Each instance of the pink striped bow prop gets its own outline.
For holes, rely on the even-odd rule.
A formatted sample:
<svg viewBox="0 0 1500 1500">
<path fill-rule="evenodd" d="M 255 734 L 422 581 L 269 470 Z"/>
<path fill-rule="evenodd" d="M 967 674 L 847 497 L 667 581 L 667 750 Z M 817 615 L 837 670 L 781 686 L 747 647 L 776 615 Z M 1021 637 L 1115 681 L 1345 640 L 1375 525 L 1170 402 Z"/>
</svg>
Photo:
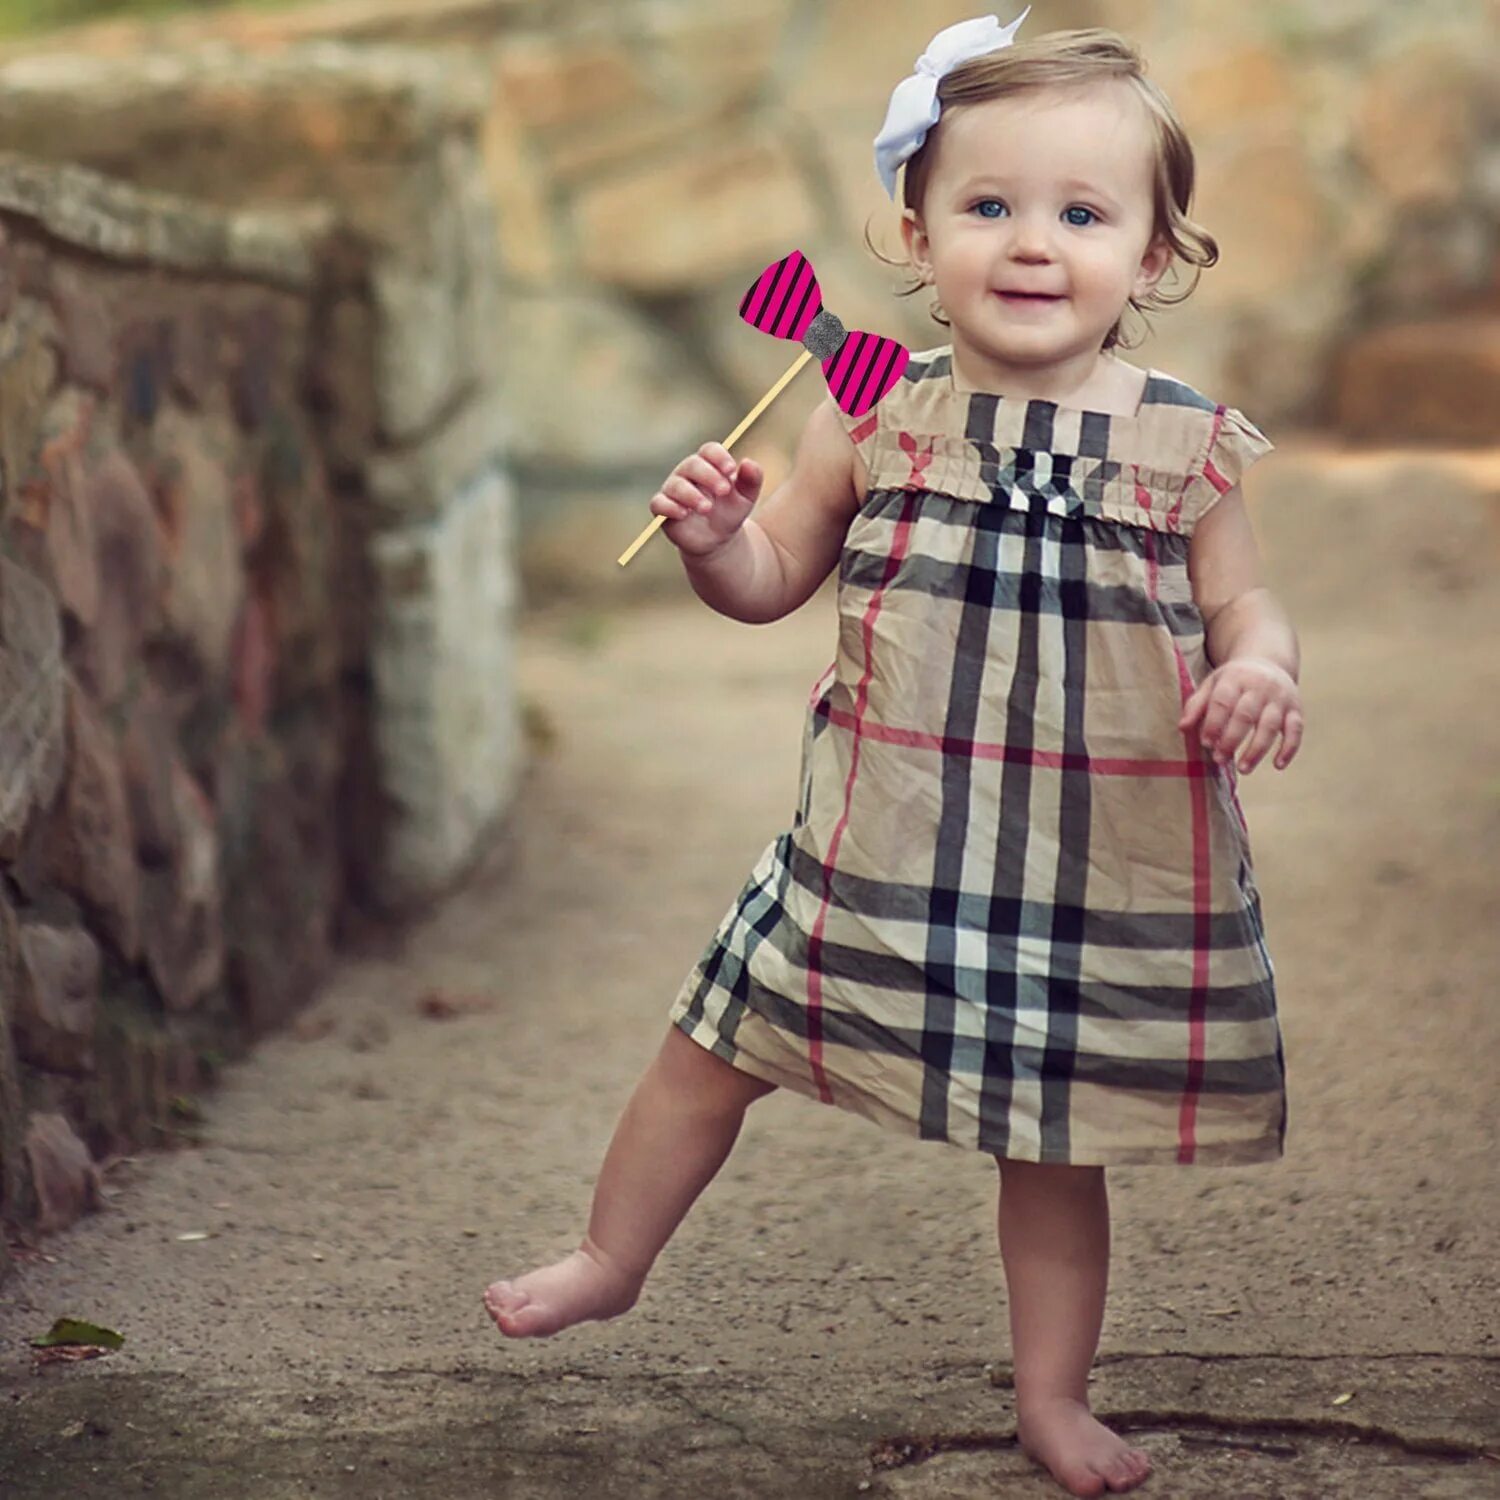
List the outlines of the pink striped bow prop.
<svg viewBox="0 0 1500 1500">
<path fill-rule="evenodd" d="M 850 416 L 862 416 L 888 394 L 905 370 L 911 354 L 898 342 L 857 330 L 849 331 L 823 306 L 819 286 L 811 265 L 800 251 L 795 251 L 765 269 L 746 293 L 739 307 L 740 316 L 754 327 L 777 337 L 800 342 L 805 346 L 795 361 L 724 441 L 726 450 L 741 436 L 810 358 L 818 357 L 831 394 L 840 408 Z M 658 514 L 617 560 L 622 567 L 664 522 L 667 517 Z"/>
<path fill-rule="evenodd" d="M 799 250 L 768 266 L 746 293 L 739 307 L 740 316 L 753 327 L 779 338 L 802 342 L 810 354 L 819 359 L 829 389 L 839 407 L 850 416 L 863 415 L 889 392 L 907 367 L 909 351 L 896 341 L 858 330 L 847 330 L 823 305 L 820 288 L 812 265 Z"/>
</svg>

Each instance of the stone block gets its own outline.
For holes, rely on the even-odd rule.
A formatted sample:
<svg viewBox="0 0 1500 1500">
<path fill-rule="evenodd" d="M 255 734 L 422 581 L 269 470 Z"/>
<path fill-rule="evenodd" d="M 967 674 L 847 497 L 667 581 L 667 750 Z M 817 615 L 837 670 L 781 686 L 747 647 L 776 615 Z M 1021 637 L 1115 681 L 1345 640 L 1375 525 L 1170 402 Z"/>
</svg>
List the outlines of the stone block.
<svg viewBox="0 0 1500 1500">
<path fill-rule="evenodd" d="M 78 683 L 70 677 L 67 684 L 67 758 L 61 793 L 35 834 L 34 872 L 76 898 L 121 959 L 132 964 L 140 954 L 139 890 L 134 839 L 116 739 Z"/>
<path fill-rule="evenodd" d="M 813 236 L 819 225 L 812 194 L 785 140 L 756 128 L 659 159 L 631 172 L 621 172 L 581 193 L 574 206 L 574 227 L 582 269 L 605 284 L 658 295 L 699 287 L 753 260 L 769 263 Z"/>
<path fill-rule="evenodd" d="M 653 323 L 613 296 L 585 293 L 510 297 L 505 308 L 511 354 L 499 378 L 505 401 L 512 413 L 511 444 L 515 461 L 530 470 L 616 474 L 658 464 L 669 453 L 675 459 L 713 436 L 725 436 L 739 415 L 735 398 L 704 378 L 702 360 L 689 357 L 673 329 Z M 752 279 L 762 267 L 741 261 L 747 279 Z"/>
<path fill-rule="evenodd" d="M 1263 126 L 1250 126 L 1230 140 L 1211 145 L 1201 153 L 1199 189 L 1193 217 L 1215 235 L 1221 250 L 1221 261 L 1205 273 L 1198 296 L 1205 302 L 1236 300 L 1274 302 L 1288 286 L 1315 275 L 1339 237 L 1327 200 L 1295 126 L 1273 119 Z"/>
<path fill-rule="evenodd" d="M 220 417 L 198 416 L 169 405 L 160 412 L 153 433 L 156 501 L 172 563 L 164 576 L 163 624 L 183 645 L 207 684 L 218 684 L 227 675 L 231 634 L 245 591 L 230 472 L 238 444 L 232 428 Z"/>
<path fill-rule="evenodd" d="M 618 44 L 601 37 L 579 41 L 565 36 L 533 34 L 503 39 L 494 55 L 495 86 L 520 124 L 528 130 L 550 130 L 583 123 L 595 128 L 644 102 L 647 96 L 640 67 Z"/>
<path fill-rule="evenodd" d="M 469 864 L 485 831 L 507 807 L 518 780 L 522 748 L 516 697 L 514 657 L 513 500 L 509 477 L 492 468 L 472 478 L 437 518 L 381 534 L 372 541 L 377 594 L 371 655 L 376 746 L 389 816 L 376 897 L 398 907 L 423 900 L 437 893 Z"/>
<path fill-rule="evenodd" d="M 344 295 L 325 305 L 307 348 L 309 396 L 322 416 L 323 449 L 329 466 L 336 475 L 358 475 L 374 445 L 379 420 L 374 368 L 375 318 L 367 300 L 361 295 Z"/>
<path fill-rule="evenodd" d="M 204 791 L 175 756 L 168 767 L 176 855 L 170 862 L 142 872 L 142 939 L 146 966 L 168 1011 L 189 1011 L 210 994 L 224 978 L 225 956 L 219 864 L 218 819 Z"/>
<path fill-rule="evenodd" d="M 55 590 L 66 613 L 86 631 L 97 627 L 101 596 L 100 557 L 98 523 L 88 503 L 86 478 L 89 450 L 95 447 L 95 398 L 69 386 L 40 409 L 40 427 L 11 528 L 12 537 L 25 547 L 24 556 Z M 23 528 L 34 535 L 22 540 Z"/>
<path fill-rule="evenodd" d="M 1493 445 L 1500 434 L 1500 315 L 1491 313 L 1386 327 L 1352 341 L 1343 351 L 1334 379 L 1336 423 L 1346 437 L 1390 444 L 1409 442 Z"/>
<path fill-rule="evenodd" d="M 101 1177 L 87 1149 L 63 1114 L 34 1113 L 27 1123 L 24 1146 L 37 1208 L 34 1225 L 44 1235 L 68 1226 L 84 1213 L 94 1211 L 101 1205 Z"/>
<path fill-rule="evenodd" d="M 221 736 L 213 769 L 219 823 L 226 978 L 231 999 L 250 1039 L 262 1037 L 295 1013 L 328 972 L 332 954 L 333 919 L 344 876 L 338 837 L 338 785 L 340 745 L 333 706 L 322 702 L 281 723 L 276 737 L 249 738 L 236 723 Z"/>
<path fill-rule="evenodd" d="M 0 860 L 13 861 L 33 811 L 50 805 L 61 783 L 65 759 L 64 672 L 61 623 L 56 601 L 43 584 L 7 558 L 0 556 Z"/>
<path fill-rule="evenodd" d="M 62 375 L 70 383 L 107 397 L 114 390 L 118 367 L 114 330 L 113 309 L 99 288 L 77 268 L 64 263 L 54 270 L 51 282 L 52 299 L 60 331 L 59 343 Z"/>
<path fill-rule="evenodd" d="M 710 102 L 737 109 L 751 105 L 781 82 L 774 69 L 788 42 L 791 0 L 743 0 L 732 9 L 640 7 L 630 19 L 638 50 L 651 59 L 651 71 L 658 89 L 679 108 Z"/>
<path fill-rule="evenodd" d="M 421 183 L 405 241 L 377 260 L 371 272 L 375 326 L 376 389 L 382 434 L 391 445 L 409 442 L 433 424 L 464 390 L 480 383 L 495 366 L 504 340 L 495 318 L 496 229 L 489 212 L 482 163 L 472 148 L 446 141 L 430 176 Z"/>
<path fill-rule="evenodd" d="M 26 1113 L 12 1035 L 12 1021 L 19 984 L 20 967 L 19 922 L 0 889 L 0 1220 L 16 1223 L 23 1218 L 25 1206 L 30 1200 L 29 1176 L 22 1143 Z"/>
<path fill-rule="evenodd" d="M 1466 188 L 1470 152 L 1479 135 L 1479 107 L 1482 73 L 1473 60 L 1444 45 L 1432 42 L 1403 49 L 1369 69 L 1362 79 L 1353 112 L 1352 149 L 1380 194 L 1405 209 L 1453 204 Z"/>
<path fill-rule="evenodd" d="M 42 422 L 57 375 L 57 362 L 44 321 L 22 302 L 22 310 L 8 315 L 0 329 L 0 524 L 22 504 L 26 487 L 36 481 Z"/>
<path fill-rule="evenodd" d="M 92 628 L 80 632 L 68 657 L 82 684 L 103 704 L 113 704 L 125 693 L 145 636 L 159 624 L 168 574 L 167 555 L 161 525 L 139 472 L 122 448 L 110 448 L 93 462 L 83 479 L 84 506 L 93 523 L 100 571 L 109 584 L 100 590 L 98 614 Z M 178 622 L 198 626 L 211 649 L 215 602 L 183 579 L 173 579 Z M 214 530 L 210 522 L 194 521 L 194 533 L 206 554 L 212 557 Z"/>
<path fill-rule="evenodd" d="M 515 402 L 524 399 L 528 406 L 542 404 L 542 393 L 535 378 L 528 384 L 517 377 L 509 390 L 499 383 L 479 391 L 435 433 L 411 449 L 380 452 L 369 459 L 365 474 L 381 525 L 403 525 L 437 516 L 472 475 L 497 465 L 508 455 L 519 427 Z"/>
<path fill-rule="evenodd" d="M 536 161 L 510 100 L 498 92 L 487 114 L 481 138 L 481 149 L 489 190 L 495 205 L 500 262 L 506 276 L 522 282 L 545 283 L 558 273 L 560 261 L 548 198 L 548 185 Z"/>
<path fill-rule="evenodd" d="M 63 928 L 36 922 L 22 922 L 19 929 L 20 979 L 12 1021 L 16 1046 L 22 1061 L 54 1071 L 89 1077 L 95 1068 L 95 1017 L 100 998 L 101 958 L 97 944 L 82 927 Z"/>
<path fill-rule="evenodd" d="M 300 414 L 279 411 L 261 444 L 256 486 L 264 536 L 255 553 L 255 563 L 234 643 L 241 653 L 234 663 L 236 683 L 243 687 L 253 680 L 244 670 L 256 664 L 245 650 L 267 645 L 270 659 L 258 664 L 274 673 L 274 701 L 278 707 L 308 695 L 322 694 L 337 677 L 339 659 L 337 580 L 345 536 L 342 518 L 328 489 L 314 433 Z"/>
</svg>

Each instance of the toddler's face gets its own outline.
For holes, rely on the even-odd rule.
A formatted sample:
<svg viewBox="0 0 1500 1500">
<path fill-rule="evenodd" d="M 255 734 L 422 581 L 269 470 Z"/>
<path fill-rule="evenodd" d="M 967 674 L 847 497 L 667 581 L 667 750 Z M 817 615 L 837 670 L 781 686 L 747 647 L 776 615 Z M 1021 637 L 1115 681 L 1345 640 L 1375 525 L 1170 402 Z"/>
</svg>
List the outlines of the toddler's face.
<svg viewBox="0 0 1500 1500">
<path fill-rule="evenodd" d="M 920 219 L 904 213 L 902 231 L 910 256 L 936 290 L 958 343 L 982 369 L 988 359 L 998 370 L 1056 365 L 1097 351 L 1131 296 L 1147 292 L 1170 264 L 1170 248 L 1153 237 L 1154 141 L 1146 108 L 1125 84 L 1112 82 L 1075 90 L 1038 92 L 947 109 L 943 118 Z"/>
</svg>

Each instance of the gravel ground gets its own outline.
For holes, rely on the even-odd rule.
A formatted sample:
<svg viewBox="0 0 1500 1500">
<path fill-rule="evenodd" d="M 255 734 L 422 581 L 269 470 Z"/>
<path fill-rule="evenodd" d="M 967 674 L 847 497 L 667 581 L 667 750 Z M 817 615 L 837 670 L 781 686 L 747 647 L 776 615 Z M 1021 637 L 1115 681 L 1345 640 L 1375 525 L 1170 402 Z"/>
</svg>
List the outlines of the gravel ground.
<svg viewBox="0 0 1500 1500">
<path fill-rule="evenodd" d="M 996 1169 L 988 1157 L 897 1137 L 859 1119 L 779 1092 L 753 1108 L 732 1158 L 667 1250 L 635 1311 L 540 1342 L 501 1339 L 479 1302 L 485 1285 L 573 1247 L 614 1120 L 662 1036 L 669 999 L 795 797 L 802 702 L 834 648 L 832 591 L 775 626 L 745 627 L 708 611 L 685 595 L 627 611 L 569 608 L 525 616 L 520 667 L 540 746 L 510 827 L 463 891 L 406 934 L 351 956 L 299 1023 L 226 1072 L 196 1141 L 114 1167 L 107 1210 L 48 1240 L 0 1291 L 0 1493 L 17 1500 L 68 1495 L 445 1497 L 977 1497 L 1063 1494 L 1014 1446 L 1005 1299 L 995 1236 Z M 1500 964 L 1500 568 L 1386 567 L 1360 610 L 1332 610 L 1289 505 L 1271 530 L 1302 641 L 1307 740 L 1288 771 L 1263 766 L 1241 781 L 1281 1000 L 1291 1095 L 1286 1159 L 1243 1169 L 1111 1168 L 1114 1261 L 1093 1404 L 1155 1456 L 1145 1495 L 1436 1500 L 1500 1495 L 1499 1361 L 1496 1071 Z M 26 1341 L 66 1313 L 124 1332 L 122 1350 L 88 1362 L 40 1365 Z M 1343 554 L 1325 563 L 1346 585 L 1370 560 Z M 435 989 L 458 1003 L 445 1019 L 419 1005 Z"/>
</svg>

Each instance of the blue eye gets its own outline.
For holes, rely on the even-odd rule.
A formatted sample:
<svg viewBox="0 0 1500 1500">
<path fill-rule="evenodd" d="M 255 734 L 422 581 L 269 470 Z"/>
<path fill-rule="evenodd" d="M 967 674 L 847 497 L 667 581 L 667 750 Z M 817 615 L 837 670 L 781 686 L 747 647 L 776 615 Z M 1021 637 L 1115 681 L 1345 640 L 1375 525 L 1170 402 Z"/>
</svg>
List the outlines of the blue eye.
<svg viewBox="0 0 1500 1500">
<path fill-rule="evenodd" d="M 1065 221 L 1074 227 L 1087 227 L 1099 218 L 1093 210 L 1081 205 L 1074 205 L 1065 210 Z M 1010 212 L 1001 199 L 984 199 L 975 201 L 971 208 L 980 212 L 981 216 L 990 219 L 996 219 Z M 998 212 L 990 214 L 987 210 L 993 206 Z M 1081 219 L 1074 215 L 1082 215 Z"/>
</svg>

